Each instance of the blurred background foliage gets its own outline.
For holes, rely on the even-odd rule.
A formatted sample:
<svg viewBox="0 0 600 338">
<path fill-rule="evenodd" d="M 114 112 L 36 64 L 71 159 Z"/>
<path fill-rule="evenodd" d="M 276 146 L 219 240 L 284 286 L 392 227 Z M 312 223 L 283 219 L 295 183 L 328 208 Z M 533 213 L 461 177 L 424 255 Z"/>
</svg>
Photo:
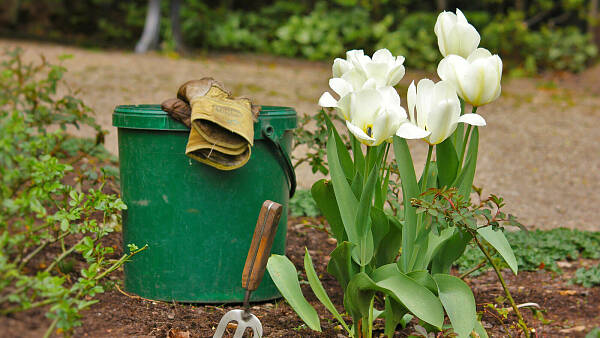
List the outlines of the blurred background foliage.
<svg viewBox="0 0 600 338">
<path fill-rule="evenodd" d="M 188 48 L 210 51 L 238 51 L 264 53 L 317 60 L 326 60 L 343 55 L 345 50 L 359 48 L 369 53 L 384 46 L 394 53 L 406 56 L 406 66 L 419 69 L 433 70 L 440 57 L 433 28 L 438 13 L 442 10 L 454 10 L 460 8 L 482 36 L 482 45 L 503 58 L 506 69 L 527 74 L 548 70 L 582 71 L 596 59 L 600 42 L 598 0 L 433 0 L 429 1 L 399 0 L 337 0 L 333 1 L 299 0 L 266 0 L 252 1 L 230 0 L 182 0 L 180 16 L 183 41 Z M 42 39 L 96 47 L 132 48 L 142 33 L 148 4 L 146 0 L 94 0 L 82 1 L 60 0 L 3 0 L 0 4 L 0 34 L 5 37 Z M 169 1 L 162 0 L 161 45 L 162 50 L 173 49 L 173 38 L 169 22 Z"/>
</svg>

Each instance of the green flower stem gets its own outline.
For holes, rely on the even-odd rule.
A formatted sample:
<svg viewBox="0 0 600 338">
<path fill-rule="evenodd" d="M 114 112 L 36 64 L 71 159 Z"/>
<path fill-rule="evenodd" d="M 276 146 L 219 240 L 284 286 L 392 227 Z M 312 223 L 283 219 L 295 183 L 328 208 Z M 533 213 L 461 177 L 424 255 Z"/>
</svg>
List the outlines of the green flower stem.
<svg viewBox="0 0 600 338">
<path fill-rule="evenodd" d="M 137 250 L 124 255 L 110 267 L 107 269 L 102 273 L 95 277 L 96 280 L 100 280 L 108 274 L 119 268 L 119 267 L 133 256 L 138 253 L 148 248 L 147 244 Z"/>
<path fill-rule="evenodd" d="M 524 319 L 521 314 L 505 282 L 501 272 L 497 265 L 494 262 L 492 258 L 488 252 L 477 237 L 476 233 L 474 231 L 470 231 L 476 243 L 479 248 L 483 253 L 488 261 L 494 269 L 509 301 L 518 318 L 518 322 L 525 334 L 527 338 L 531 337 L 531 332 L 527 326 Z"/>
<path fill-rule="evenodd" d="M 52 334 L 57 324 L 58 320 L 58 318 L 57 318 L 53 320 L 53 321 L 46 331 L 43 337 L 44 338 L 49 338 Z"/>
<path fill-rule="evenodd" d="M 472 127 L 473 126 L 469 124 L 465 133 L 462 146 L 461 148 L 461 152 L 459 154 L 459 167 L 458 165 L 459 170 L 461 170 L 463 165 L 465 154 L 467 143 L 470 137 Z M 473 114 L 475 114 L 477 110 L 477 106 L 473 106 L 472 111 Z"/>
<path fill-rule="evenodd" d="M 432 154 L 433 149 L 433 145 L 429 145 L 427 157 L 424 169 L 422 175 L 422 181 L 421 192 L 425 192 L 427 188 L 428 173 L 430 165 Z"/>
</svg>

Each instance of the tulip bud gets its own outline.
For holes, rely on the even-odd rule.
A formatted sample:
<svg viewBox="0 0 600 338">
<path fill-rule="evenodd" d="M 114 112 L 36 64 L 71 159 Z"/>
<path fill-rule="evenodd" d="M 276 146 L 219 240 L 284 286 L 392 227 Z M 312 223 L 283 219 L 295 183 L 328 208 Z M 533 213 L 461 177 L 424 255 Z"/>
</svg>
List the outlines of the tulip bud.
<svg viewBox="0 0 600 338">
<path fill-rule="evenodd" d="M 438 65 L 437 72 L 441 79 L 449 82 L 453 84 L 459 96 L 468 103 L 474 106 L 480 106 L 491 102 L 498 98 L 501 92 L 502 61 L 498 55 L 492 55 L 487 49 L 479 48 L 474 51 L 465 59 L 457 55 L 450 55 L 444 58 Z"/>
<path fill-rule="evenodd" d="M 434 27 L 434 31 L 438 39 L 438 46 L 441 53 L 444 57 L 453 54 L 461 56 L 465 58 L 477 48 L 480 42 L 480 35 L 472 25 L 467 22 L 466 18 L 458 8 L 456 14 L 445 11 L 439 14 L 436 23 Z"/>
</svg>

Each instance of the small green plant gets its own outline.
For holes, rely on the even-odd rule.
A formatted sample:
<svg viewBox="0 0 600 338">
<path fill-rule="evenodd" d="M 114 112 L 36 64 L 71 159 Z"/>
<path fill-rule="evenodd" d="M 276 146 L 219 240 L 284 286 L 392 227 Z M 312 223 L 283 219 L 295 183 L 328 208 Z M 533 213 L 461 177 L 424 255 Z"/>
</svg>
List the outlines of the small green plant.
<svg viewBox="0 0 600 338">
<path fill-rule="evenodd" d="M 574 260 L 581 258 L 595 259 L 600 258 L 600 232 L 583 231 L 574 229 L 558 228 L 552 230 L 516 231 L 506 232 L 506 236 L 514 250 L 520 270 L 533 271 L 543 269 L 559 273 L 563 272 L 556 263 L 557 261 Z M 469 270 L 484 259 L 483 254 L 475 247 L 469 246 L 462 257 L 456 262 L 461 274 Z M 480 270 L 473 273 L 476 275 L 485 270 Z M 503 263 L 499 262 L 503 268 L 507 266 Z"/>
<path fill-rule="evenodd" d="M 39 64 L 25 64 L 22 59 L 22 50 L 15 50 L 7 53 L 0 70 L 0 142 L 0 314 L 4 315 L 49 305 L 46 315 L 52 322 L 45 335 L 49 336 L 56 327 L 68 335 L 80 322 L 79 312 L 98 301 L 94 298 L 110 284 L 105 277 L 123 265 L 128 259 L 146 248 L 129 244 L 129 251 L 120 256 L 115 255 L 114 248 L 105 242 L 105 237 L 119 228 L 121 221 L 121 211 L 127 208 L 118 195 L 111 193 L 110 184 L 115 171 L 100 143 L 104 133 L 89 114 L 88 108 L 78 99 L 72 96 L 56 97 L 56 88 L 62 84 L 63 67 L 51 65 L 44 60 Z M 96 141 L 77 141 L 63 132 L 67 126 L 86 124 L 97 131 Z M 52 132 L 47 130 L 55 124 L 62 128 Z M 88 153 L 97 154 L 98 158 L 91 157 Z"/>
<path fill-rule="evenodd" d="M 582 285 L 585 287 L 591 287 L 600 285 L 600 263 L 588 269 L 584 268 L 580 268 L 576 271 L 575 276 L 571 281 L 573 283 Z"/>
<path fill-rule="evenodd" d="M 303 190 L 301 189 L 296 191 L 295 195 L 291 198 L 289 204 L 290 214 L 295 217 L 303 216 L 314 217 L 319 216 L 320 212 L 311 194 L 310 190 Z"/>
</svg>

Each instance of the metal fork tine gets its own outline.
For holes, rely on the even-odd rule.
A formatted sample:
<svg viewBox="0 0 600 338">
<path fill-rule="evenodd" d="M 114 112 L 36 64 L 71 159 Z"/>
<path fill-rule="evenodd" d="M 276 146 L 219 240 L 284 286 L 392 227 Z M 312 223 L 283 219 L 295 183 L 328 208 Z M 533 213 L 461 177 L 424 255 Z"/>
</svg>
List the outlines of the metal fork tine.
<svg viewBox="0 0 600 338">
<path fill-rule="evenodd" d="M 241 338 L 243 335 L 246 328 L 249 327 L 252 329 L 254 338 L 261 338 L 263 334 L 262 326 L 260 322 L 257 317 L 251 314 L 245 314 L 251 316 L 246 320 L 244 320 L 244 310 L 235 309 L 237 310 L 232 310 L 226 313 L 221 319 L 213 337 L 214 338 L 222 338 L 229 322 L 233 321 L 237 322 L 238 325 L 234 334 L 233 338 Z"/>
</svg>

